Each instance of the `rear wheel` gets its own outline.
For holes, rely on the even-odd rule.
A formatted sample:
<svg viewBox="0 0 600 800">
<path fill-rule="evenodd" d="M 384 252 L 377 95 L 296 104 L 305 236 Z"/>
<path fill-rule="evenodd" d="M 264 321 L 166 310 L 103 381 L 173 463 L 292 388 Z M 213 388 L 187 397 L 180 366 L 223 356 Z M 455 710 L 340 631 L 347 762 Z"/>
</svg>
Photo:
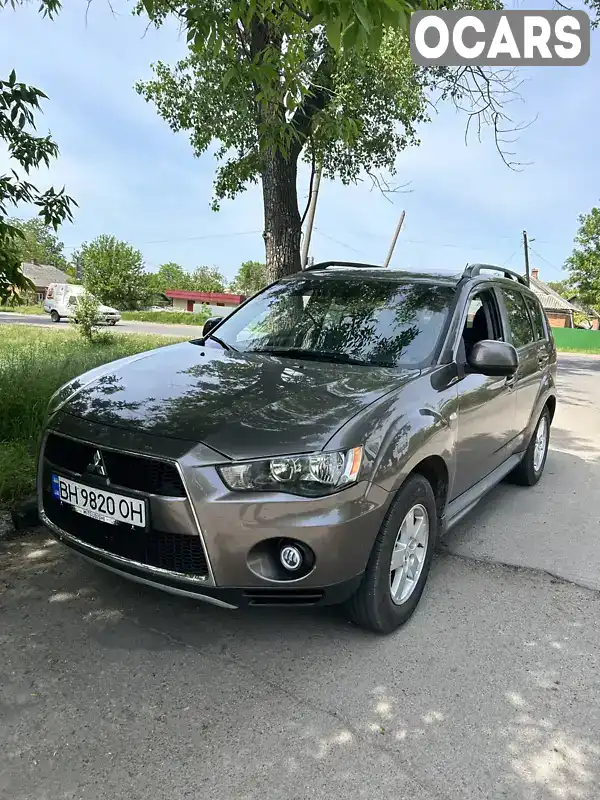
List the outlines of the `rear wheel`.
<svg viewBox="0 0 600 800">
<path fill-rule="evenodd" d="M 533 434 L 528 447 L 520 463 L 510 475 L 510 480 L 518 485 L 531 486 L 537 484 L 544 470 L 548 452 L 550 429 L 550 416 L 548 408 L 544 408 Z"/>
<path fill-rule="evenodd" d="M 57 311 L 53 309 L 50 314 L 51 322 L 56 323 L 60 322 L 60 316 Z"/>
<path fill-rule="evenodd" d="M 347 611 L 351 621 L 363 628 L 379 633 L 390 633 L 405 623 L 413 613 L 418 604 L 426 583 L 434 550 L 438 527 L 438 519 L 436 501 L 431 485 L 423 476 L 416 474 L 409 478 L 399 491 L 388 512 L 377 537 L 360 587 L 347 604 Z"/>
</svg>

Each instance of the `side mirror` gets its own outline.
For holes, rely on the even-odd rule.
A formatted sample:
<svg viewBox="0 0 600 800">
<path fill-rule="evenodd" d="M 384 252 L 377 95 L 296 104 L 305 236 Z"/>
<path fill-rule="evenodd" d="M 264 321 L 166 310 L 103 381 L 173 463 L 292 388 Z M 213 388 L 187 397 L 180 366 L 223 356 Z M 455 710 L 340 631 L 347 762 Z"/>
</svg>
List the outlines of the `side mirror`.
<svg viewBox="0 0 600 800">
<path fill-rule="evenodd" d="M 490 376 L 505 376 L 509 377 L 515 374 L 519 364 L 518 355 L 513 345 L 504 342 L 492 340 L 482 340 L 474 344 L 467 360 L 467 367 L 469 372 Z"/>
<path fill-rule="evenodd" d="M 214 316 L 210 318 L 205 321 L 202 331 L 202 336 L 204 337 L 208 336 L 213 329 L 221 322 L 223 318 Z"/>
</svg>

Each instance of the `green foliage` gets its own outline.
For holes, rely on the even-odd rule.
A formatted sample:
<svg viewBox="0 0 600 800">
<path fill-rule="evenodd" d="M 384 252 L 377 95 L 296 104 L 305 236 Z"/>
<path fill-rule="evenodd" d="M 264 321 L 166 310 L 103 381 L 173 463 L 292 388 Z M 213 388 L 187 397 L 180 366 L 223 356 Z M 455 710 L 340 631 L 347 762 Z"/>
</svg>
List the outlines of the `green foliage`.
<svg viewBox="0 0 600 800">
<path fill-rule="evenodd" d="M 100 304 L 96 297 L 95 297 L 87 291 L 82 294 L 72 298 L 75 302 L 76 308 L 76 320 L 80 334 L 87 342 L 92 342 L 98 330 L 101 321 L 100 310 Z"/>
<path fill-rule="evenodd" d="M 0 502 L 11 502 L 19 500 L 34 491 L 36 454 L 40 435 L 50 397 L 62 385 L 83 372 L 122 357 L 173 343 L 182 339 L 173 337 L 124 334 L 117 334 L 103 338 L 98 335 L 92 343 L 83 341 L 78 334 L 67 326 L 44 329 L 20 325 L 3 325 L 0 337 L 0 436 Z"/>
<path fill-rule="evenodd" d="M 35 112 L 40 111 L 40 101 L 47 96 L 38 89 L 18 82 L 14 69 L 7 80 L 0 80 L 0 139 L 8 149 L 9 158 L 14 165 L 10 172 L 0 176 L 0 302 L 12 299 L 19 293 L 33 289 L 32 285 L 23 275 L 20 268 L 23 243 L 28 241 L 20 226 L 13 223 L 8 216 L 9 207 L 16 208 L 20 203 L 31 204 L 39 208 L 39 216 L 43 226 L 56 230 L 65 219 L 72 220 L 72 206 L 77 204 L 65 193 L 64 188 L 58 191 L 51 187 L 43 192 L 22 176 L 43 165 L 48 166 L 58 154 L 58 146 L 49 135 L 40 137 L 31 132 L 35 127 Z"/>
<path fill-rule="evenodd" d="M 258 180 L 274 147 L 285 154 L 286 160 L 296 160 L 302 151 L 307 160 L 316 159 L 323 163 L 326 176 L 339 176 L 346 183 L 356 180 L 361 172 L 385 168 L 393 172 L 398 151 L 416 142 L 415 124 L 426 119 L 426 101 L 418 70 L 411 62 L 406 39 L 393 32 L 387 33 L 377 51 L 360 54 L 354 51 L 335 55 L 319 32 L 306 25 L 293 31 L 285 50 L 280 41 L 278 55 L 260 83 L 239 39 L 239 30 L 228 22 L 223 22 L 221 33 L 223 42 L 237 41 L 234 54 L 227 45 L 220 49 L 196 47 L 189 56 L 172 67 L 160 62 L 153 66 L 155 79 L 137 84 L 137 91 L 152 104 L 174 131 L 187 131 L 196 157 L 202 155 L 216 138 L 220 143 L 215 157 L 220 162 L 215 183 L 214 209 L 223 198 L 233 198 L 249 184 Z M 261 117 L 259 96 L 273 80 L 279 94 L 277 114 Z M 287 70 L 305 82 L 294 94 L 285 88 Z"/>
<path fill-rule="evenodd" d="M 257 19 L 262 29 L 276 26 L 289 34 L 300 28 L 310 31 L 322 30 L 333 50 L 348 49 L 377 48 L 381 40 L 381 30 L 385 27 L 393 27 L 406 33 L 409 27 L 410 13 L 420 8 L 436 7 L 437 4 L 415 0 L 351 0 L 254 0 L 234 0 L 225 4 L 195 0 L 184 2 L 160 0 L 141 0 L 139 5 L 154 22 L 161 22 L 167 13 L 172 12 L 178 17 L 187 31 L 187 39 L 194 49 L 208 45 L 215 50 L 222 46 L 222 24 L 226 21 L 246 29 Z M 264 67 L 270 63 L 268 50 L 264 59 L 253 66 L 260 85 Z"/>
<path fill-rule="evenodd" d="M 192 273 L 190 279 L 190 286 L 191 290 L 201 292 L 210 292 L 221 293 L 225 291 L 226 280 L 217 267 L 199 266 Z"/>
<path fill-rule="evenodd" d="M 197 267 L 192 273 L 187 272 L 184 268 L 173 262 L 169 262 L 160 266 L 156 273 L 146 273 L 146 285 L 149 292 L 155 301 L 161 299 L 167 290 L 197 291 L 204 292 L 223 292 L 225 288 L 225 278 L 217 268 L 204 266 Z"/>
<path fill-rule="evenodd" d="M 570 274 L 569 281 L 582 303 L 593 308 L 600 308 L 600 208 L 595 207 L 587 214 L 583 214 L 579 216 L 580 227 L 575 238 L 575 248 L 565 263 Z"/>
<path fill-rule="evenodd" d="M 19 238 L 16 243 L 18 248 L 21 261 L 54 266 L 60 270 L 67 271 L 68 265 L 66 259 L 63 254 L 64 244 L 54 232 L 51 226 L 45 224 L 41 217 L 34 217 L 26 221 L 16 219 L 10 220 L 11 224 L 20 229 L 24 238 Z"/>
<path fill-rule="evenodd" d="M 184 311 L 126 311 L 121 313 L 122 320 L 165 324 L 169 325 L 173 324 L 192 325 L 203 325 L 206 320 L 213 315 L 210 309 L 207 307 L 198 312 L 191 313 Z"/>
<path fill-rule="evenodd" d="M 178 264 L 173 262 L 169 262 L 159 266 L 156 273 L 148 273 L 148 286 L 151 291 L 156 294 L 160 294 L 170 289 L 175 290 L 186 290 L 190 289 L 191 281 L 191 275 Z"/>
<path fill-rule="evenodd" d="M 229 288 L 231 292 L 241 294 L 248 297 L 257 293 L 269 283 L 265 264 L 257 261 L 247 261 L 242 264 Z"/>
<path fill-rule="evenodd" d="M 142 256 L 140 252 L 125 242 L 117 240 L 114 236 L 104 234 L 99 236 L 90 243 L 85 243 L 76 257 L 80 258 L 83 272 L 83 284 L 88 291 L 106 304 L 121 309 L 135 309 L 144 304 L 147 298 L 147 280 L 143 268 Z"/>
<path fill-rule="evenodd" d="M 546 285 L 566 299 L 573 296 L 575 292 L 570 284 L 569 280 L 565 279 L 560 281 L 546 281 Z"/>
</svg>

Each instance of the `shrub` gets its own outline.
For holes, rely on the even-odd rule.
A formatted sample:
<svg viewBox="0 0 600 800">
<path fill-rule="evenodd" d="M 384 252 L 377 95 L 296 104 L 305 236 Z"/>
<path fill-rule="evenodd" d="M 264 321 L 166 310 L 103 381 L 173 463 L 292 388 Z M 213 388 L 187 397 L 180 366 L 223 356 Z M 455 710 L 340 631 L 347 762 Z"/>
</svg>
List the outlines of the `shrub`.
<svg viewBox="0 0 600 800">
<path fill-rule="evenodd" d="M 97 331 L 101 321 L 99 301 L 90 293 L 86 292 L 76 297 L 76 321 L 79 326 L 79 331 L 82 337 L 88 342 L 92 342 Z"/>
</svg>

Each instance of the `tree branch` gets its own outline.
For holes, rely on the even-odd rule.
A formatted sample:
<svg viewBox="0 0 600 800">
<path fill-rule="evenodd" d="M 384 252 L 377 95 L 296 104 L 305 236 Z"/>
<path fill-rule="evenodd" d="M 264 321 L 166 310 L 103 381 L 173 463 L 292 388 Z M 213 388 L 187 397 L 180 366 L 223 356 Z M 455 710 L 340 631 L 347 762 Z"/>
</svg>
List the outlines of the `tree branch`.
<svg viewBox="0 0 600 800">
<path fill-rule="evenodd" d="M 302 215 L 301 220 L 301 227 L 304 222 L 310 207 L 315 175 L 316 175 L 316 160 L 313 143 L 311 138 L 311 172 L 309 184 L 308 198 L 306 207 Z"/>
<path fill-rule="evenodd" d="M 303 102 L 295 111 L 290 124 L 296 136 L 300 149 L 310 135 L 310 131 L 313 120 L 319 111 L 323 110 L 332 97 L 333 93 L 330 83 L 334 65 L 334 55 L 332 49 L 328 47 L 315 72 L 306 96 Z"/>
</svg>

